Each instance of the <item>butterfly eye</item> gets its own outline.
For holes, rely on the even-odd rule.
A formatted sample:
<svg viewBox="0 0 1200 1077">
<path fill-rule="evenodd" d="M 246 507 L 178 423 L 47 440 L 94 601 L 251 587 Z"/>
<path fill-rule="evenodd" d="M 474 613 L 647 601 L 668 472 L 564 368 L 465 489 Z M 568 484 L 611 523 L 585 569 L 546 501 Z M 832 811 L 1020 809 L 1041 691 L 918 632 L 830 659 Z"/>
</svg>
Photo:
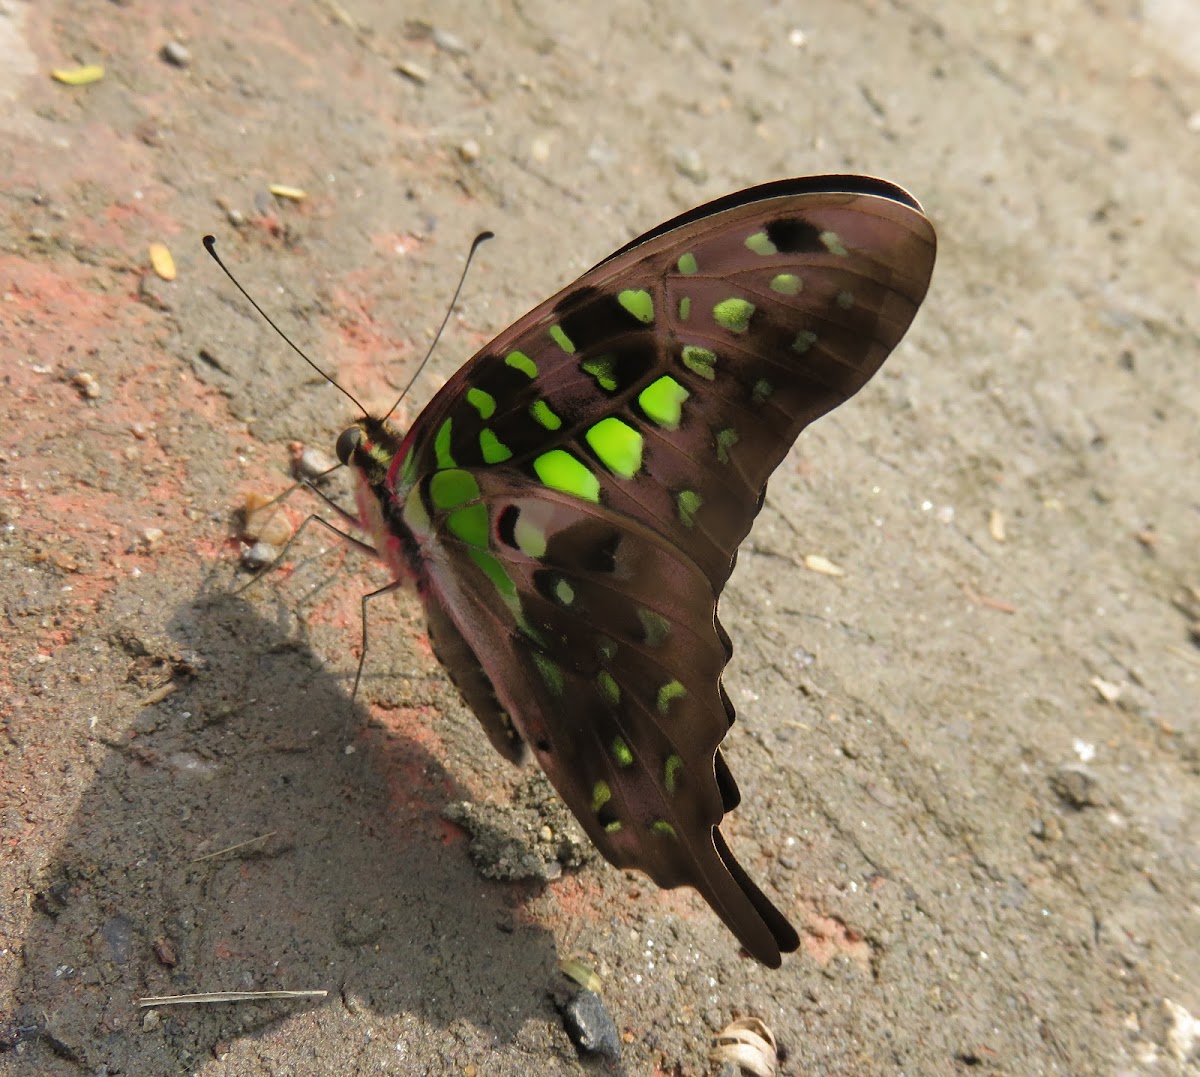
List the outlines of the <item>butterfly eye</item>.
<svg viewBox="0 0 1200 1077">
<path fill-rule="evenodd" d="M 338 437 L 335 450 L 338 458 L 343 465 L 349 465 L 353 453 L 360 445 L 362 438 L 362 430 L 357 426 L 352 426 L 343 431 Z"/>
</svg>

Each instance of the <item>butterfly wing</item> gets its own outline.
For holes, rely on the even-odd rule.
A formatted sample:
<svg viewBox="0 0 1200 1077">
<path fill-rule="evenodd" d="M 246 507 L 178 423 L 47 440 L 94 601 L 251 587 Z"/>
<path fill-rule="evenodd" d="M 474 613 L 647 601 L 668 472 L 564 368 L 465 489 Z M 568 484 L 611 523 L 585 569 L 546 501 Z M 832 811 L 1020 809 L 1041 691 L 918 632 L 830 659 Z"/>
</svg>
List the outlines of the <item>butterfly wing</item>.
<svg viewBox="0 0 1200 1077">
<path fill-rule="evenodd" d="M 771 183 L 699 208 L 632 242 L 499 335 L 443 387 L 409 433 L 378 492 L 394 532 L 411 536 L 413 563 L 436 649 L 497 747 L 512 759 L 527 745 L 604 856 L 618 866 L 641 868 L 663 887 L 693 885 L 756 958 L 773 967 L 799 943 L 795 931 L 734 860 L 717 827 L 739 795 L 718 748 L 735 716 L 720 679 L 732 647 L 716 616 L 717 600 L 765 493 L 765 482 L 806 424 L 858 391 L 904 334 L 927 289 L 936 249 L 933 230 L 915 202 L 899 188 L 852 176 Z"/>
</svg>

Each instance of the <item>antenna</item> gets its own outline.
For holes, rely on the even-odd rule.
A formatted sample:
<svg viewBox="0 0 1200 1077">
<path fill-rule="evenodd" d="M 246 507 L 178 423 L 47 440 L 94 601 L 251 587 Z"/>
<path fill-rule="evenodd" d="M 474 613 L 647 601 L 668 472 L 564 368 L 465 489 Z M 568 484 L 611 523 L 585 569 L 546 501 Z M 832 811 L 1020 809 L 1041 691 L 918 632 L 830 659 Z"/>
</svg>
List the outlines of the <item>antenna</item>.
<svg viewBox="0 0 1200 1077">
<path fill-rule="evenodd" d="M 328 374 L 311 359 L 286 335 L 240 283 L 224 263 L 215 250 L 215 237 L 207 234 L 203 239 L 204 246 L 209 254 L 244 297 L 284 342 L 304 360 L 311 368 L 348 399 L 366 416 L 367 411 L 359 401 L 347 390 L 341 386 Z"/>
<path fill-rule="evenodd" d="M 406 396 L 429 361 L 447 324 L 463 288 L 467 274 L 474 256 L 481 245 L 495 236 L 492 231 L 483 231 L 475 237 L 469 250 L 457 285 L 442 321 L 426 354 L 412 375 L 398 398 L 382 417 L 386 419 L 393 413 Z"/>
</svg>

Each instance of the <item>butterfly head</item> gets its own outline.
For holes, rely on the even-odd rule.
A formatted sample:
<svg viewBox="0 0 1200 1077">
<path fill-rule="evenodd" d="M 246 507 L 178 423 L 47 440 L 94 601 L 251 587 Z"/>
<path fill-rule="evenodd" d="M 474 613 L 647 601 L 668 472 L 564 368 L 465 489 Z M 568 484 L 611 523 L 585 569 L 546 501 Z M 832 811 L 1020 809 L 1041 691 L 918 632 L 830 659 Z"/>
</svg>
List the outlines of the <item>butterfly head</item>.
<svg viewBox="0 0 1200 1077">
<path fill-rule="evenodd" d="M 365 416 L 343 431 L 336 441 L 335 451 L 338 459 L 344 465 L 353 467 L 361 473 L 372 487 L 383 483 L 400 447 L 402 439 L 398 432 L 386 421 Z"/>
</svg>

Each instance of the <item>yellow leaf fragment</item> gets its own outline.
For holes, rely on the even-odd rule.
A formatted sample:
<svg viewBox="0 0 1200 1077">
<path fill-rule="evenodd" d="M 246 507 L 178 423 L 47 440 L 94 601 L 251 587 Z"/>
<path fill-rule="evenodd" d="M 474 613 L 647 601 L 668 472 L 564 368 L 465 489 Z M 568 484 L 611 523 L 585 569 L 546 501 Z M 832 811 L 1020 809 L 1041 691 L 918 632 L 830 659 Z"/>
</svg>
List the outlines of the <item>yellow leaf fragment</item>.
<svg viewBox="0 0 1200 1077">
<path fill-rule="evenodd" d="M 166 245 L 158 242 L 150 244 L 148 249 L 151 265 L 158 276 L 163 280 L 172 281 L 176 278 L 176 268 L 170 251 Z"/>
<path fill-rule="evenodd" d="M 1002 512 L 997 509 L 992 509 L 989 515 L 988 527 L 989 533 L 993 540 L 999 543 L 1005 542 L 1007 537 L 1006 530 L 1005 518 Z"/>
<path fill-rule="evenodd" d="M 804 562 L 805 567 L 814 572 L 833 577 L 843 577 L 847 574 L 843 568 L 821 555 L 817 554 L 805 555 Z"/>
<path fill-rule="evenodd" d="M 71 68 L 51 70 L 51 77 L 63 84 L 72 85 L 85 85 L 99 81 L 104 77 L 105 71 L 103 65 L 96 64 Z"/>
<path fill-rule="evenodd" d="M 297 202 L 302 201 L 307 198 L 307 194 L 304 190 L 299 188 L 281 184 L 271 184 L 268 188 L 269 192 L 274 196 Z"/>
<path fill-rule="evenodd" d="M 570 958 L 560 962 L 560 971 L 585 989 L 599 994 L 601 987 L 601 981 L 599 975 L 587 965 L 575 958 Z"/>
</svg>

